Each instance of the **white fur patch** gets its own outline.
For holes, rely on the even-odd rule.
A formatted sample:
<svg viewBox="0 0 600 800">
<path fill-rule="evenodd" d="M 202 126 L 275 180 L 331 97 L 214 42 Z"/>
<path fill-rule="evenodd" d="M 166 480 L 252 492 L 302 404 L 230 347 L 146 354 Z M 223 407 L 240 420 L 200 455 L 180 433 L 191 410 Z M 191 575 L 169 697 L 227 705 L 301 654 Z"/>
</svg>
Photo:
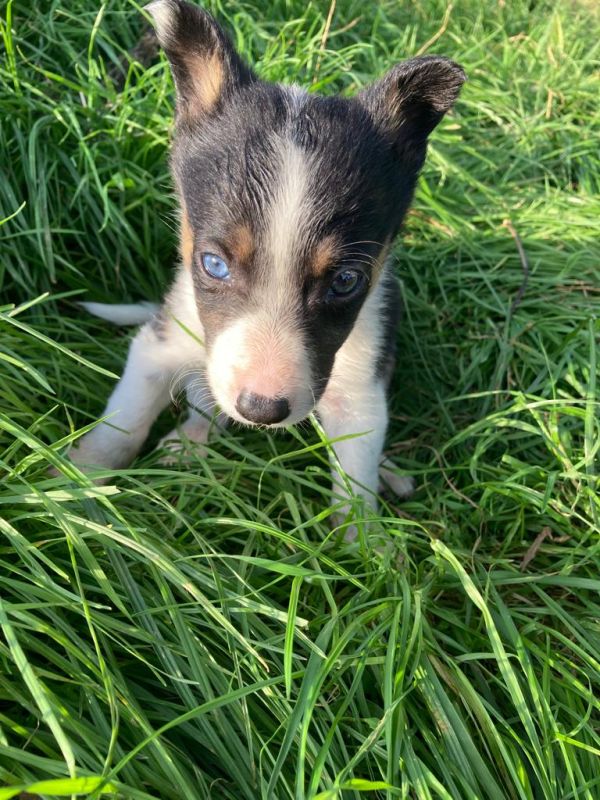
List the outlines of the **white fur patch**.
<svg viewBox="0 0 600 800">
<path fill-rule="evenodd" d="M 384 288 L 380 281 L 368 296 L 349 336 L 338 352 L 327 388 L 317 407 L 324 430 L 329 438 L 333 439 L 350 434 L 363 434 L 354 438 L 337 442 L 332 446 L 336 458 L 333 462 L 334 494 L 339 495 L 355 495 L 362 498 L 370 507 L 377 507 L 377 493 L 379 481 L 379 468 L 388 420 L 384 383 L 377 378 L 375 372 L 382 334 L 379 309 Z M 351 509 L 349 504 L 342 507 L 342 515 Z"/>
<path fill-rule="evenodd" d="M 191 272 L 186 269 L 180 269 L 166 297 L 165 304 L 178 331 L 187 335 L 188 339 L 195 338 L 197 342 L 204 342 L 204 330 L 198 314 L 194 286 Z"/>
<path fill-rule="evenodd" d="M 311 210 L 311 200 L 309 194 L 311 164 L 306 152 L 301 149 L 291 140 L 278 138 L 276 143 L 280 158 L 278 179 L 267 214 L 267 248 L 270 258 L 270 283 L 277 301 L 282 302 L 289 299 L 292 288 L 292 277 L 296 274 L 297 262 L 310 220 Z"/>
<path fill-rule="evenodd" d="M 383 334 L 380 309 L 382 305 L 385 288 L 383 283 L 380 279 L 377 284 L 368 295 L 361 309 L 354 325 L 348 337 L 336 355 L 329 386 L 334 390 L 336 386 L 343 387 L 346 394 L 352 396 L 354 390 L 360 391 L 360 387 L 373 382 L 376 362 L 381 348 Z"/>
</svg>

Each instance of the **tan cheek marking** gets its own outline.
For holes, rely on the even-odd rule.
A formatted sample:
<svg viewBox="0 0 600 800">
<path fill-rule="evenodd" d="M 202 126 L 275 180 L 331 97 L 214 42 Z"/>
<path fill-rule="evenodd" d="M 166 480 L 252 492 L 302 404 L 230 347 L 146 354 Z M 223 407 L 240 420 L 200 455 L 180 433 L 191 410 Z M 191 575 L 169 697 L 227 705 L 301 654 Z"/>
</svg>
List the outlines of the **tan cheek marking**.
<svg viewBox="0 0 600 800">
<path fill-rule="evenodd" d="M 246 225 L 240 225 L 232 230 L 228 237 L 227 244 L 237 263 L 244 264 L 250 260 L 255 250 L 255 244 L 253 235 L 251 229 Z"/>
<path fill-rule="evenodd" d="M 198 55 L 188 56 L 185 60 L 186 69 L 192 81 L 193 91 L 195 97 L 193 101 L 188 103 L 184 113 L 188 116 L 194 118 L 199 114 L 210 112 L 216 104 L 222 92 L 224 78 L 223 63 L 217 52 L 204 57 Z"/>
<path fill-rule="evenodd" d="M 316 246 L 313 252 L 311 262 L 311 271 L 316 276 L 321 276 L 331 266 L 338 254 L 339 250 L 339 240 L 335 235 L 331 234 L 323 238 Z"/>
<path fill-rule="evenodd" d="M 181 226 L 181 230 L 180 251 L 184 266 L 188 269 L 191 269 L 194 242 L 193 233 L 186 211 L 182 209 Z"/>
</svg>

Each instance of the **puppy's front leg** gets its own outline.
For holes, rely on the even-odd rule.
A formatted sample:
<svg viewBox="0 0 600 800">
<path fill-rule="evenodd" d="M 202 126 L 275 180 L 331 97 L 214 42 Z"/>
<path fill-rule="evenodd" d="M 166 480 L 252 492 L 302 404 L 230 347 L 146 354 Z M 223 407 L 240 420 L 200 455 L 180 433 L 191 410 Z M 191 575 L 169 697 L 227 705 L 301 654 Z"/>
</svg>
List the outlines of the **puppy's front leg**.
<svg viewBox="0 0 600 800">
<path fill-rule="evenodd" d="M 158 335 L 151 323 L 146 323 L 131 342 L 124 373 L 112 394 L 102 416 L 110 416 L 109 420 L 96 426 L 70 453 L 71 460 L 81 465 L 119 468 L 127 465 L 134 458 L 148 435 L 151 424 L 170 400 L 170 386 L 174 373 L 181 364 L 181 348 L 174 347 L 175 343 Z"/>
<path fill-rule="evenodd" d="M 227 417 L 222 412 L 215 415 L 215 408 L 216 404 L 208 387 L 200 377 L 196 376 L 187 382 L 186 391 L 188 402 L 190 406 L 187 419 L 179 426 L 175 428 L 162 438 L 158 445 L 159 448 L 164 448 L 175 454 L 183 449 L 185 440 L 201 445 L 208 443 L 211 431 L 227 426 Z M 172 456 L 168 456 L 163 460 L 168 463 L 173 460 Z"/>
<path fill-rule="evenodd" d="M 376 510 L 379 479 L 379 468 L 388 420 L 385 386 L 382 380 L 369 382 L 359 387 L 354 385 L 350 396 L 334 385 L 328 388 L 318 406 L 318 413 L 327 436 L 331 439 L 350 434 L 362 434 L 353 438 L 335 442 L 333 448 L 337 461 L 350 482 L 352 494 L 363 498 L 365 503 Z M 332 467 L 334 485 L 333 490 L 336 495 L 347 495 L 346 482 L 333 462 Z M 345 538 L 350 539 L 356 535 L 355 529 L 349 529 Z M 343 507 L 341 513 L 346 514 L 350 509 L 350 503 Z"/>
</svg>

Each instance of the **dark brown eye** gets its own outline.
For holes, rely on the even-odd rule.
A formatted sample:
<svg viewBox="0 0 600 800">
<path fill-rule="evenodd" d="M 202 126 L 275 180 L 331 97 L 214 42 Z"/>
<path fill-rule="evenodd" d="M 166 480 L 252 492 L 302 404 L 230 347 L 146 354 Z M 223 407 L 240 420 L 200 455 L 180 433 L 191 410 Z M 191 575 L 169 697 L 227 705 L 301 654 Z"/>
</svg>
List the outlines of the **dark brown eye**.
<svg viewBox="0 0 600 800">
<path fill-rule="evenodd" d="M 338 273 L 334 278 L 331 284 L 328 294 L 329 299 L 348 297 L 357 291 L 362 286 L 365 279 L 364 273 L 353 269 L 347 269 Z"/>
</svg>

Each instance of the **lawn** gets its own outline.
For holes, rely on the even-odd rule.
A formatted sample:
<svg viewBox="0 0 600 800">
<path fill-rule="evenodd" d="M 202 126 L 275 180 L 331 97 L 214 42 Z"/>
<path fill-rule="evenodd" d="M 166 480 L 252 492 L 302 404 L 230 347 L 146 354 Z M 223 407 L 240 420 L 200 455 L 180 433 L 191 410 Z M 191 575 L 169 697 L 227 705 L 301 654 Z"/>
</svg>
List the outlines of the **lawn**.
<svg viewBox="0 0 600 800">
<path fill-rule="evenodd" d="M 315 91 L 352 93 L 404 57 L 426 52 L 449 55 L 464 66 L 469 78 L 455 109 L 438 127 L 395 258 L 407 305 L 391 399 L 392 422 L 386 449 L 400 472 L 416 476 L 417 492 L 401 505 L 389 498 L 356 543 L 347 544 L 331 520 L 326 445 L 310 425 L 275 436 L 233 428 L 216 438 L 204 458 L 191 446 L 170 466 L 151 447 L 184 411 L 180 404 L 164 414 L 142 456 L 99 489 L 67 462 L 68 445 L 95 424 L 123 363 L 131 333 L 85 315 L 74 301 L 128 302 L 161 297 L 176 260 L 176 215 L 167 161 L 174 89 L 164 57 L 144 67 L 130 58 L 144 24 L 134 0 L 4 0 L 1 13 L 0 96 L 0 787 L 0 798 L 65 796 L 203 800 L 414 798 L 420 800 L 593 800 L 600 797 L 600 422 L 597 371 L 600 325 L 600 11 L 585 0 L 472 0 L 407 2 L 215 0 L 208 5 L 233 31 L 237 45 L 263 78 L 301 83 Z"/>
</svg>

